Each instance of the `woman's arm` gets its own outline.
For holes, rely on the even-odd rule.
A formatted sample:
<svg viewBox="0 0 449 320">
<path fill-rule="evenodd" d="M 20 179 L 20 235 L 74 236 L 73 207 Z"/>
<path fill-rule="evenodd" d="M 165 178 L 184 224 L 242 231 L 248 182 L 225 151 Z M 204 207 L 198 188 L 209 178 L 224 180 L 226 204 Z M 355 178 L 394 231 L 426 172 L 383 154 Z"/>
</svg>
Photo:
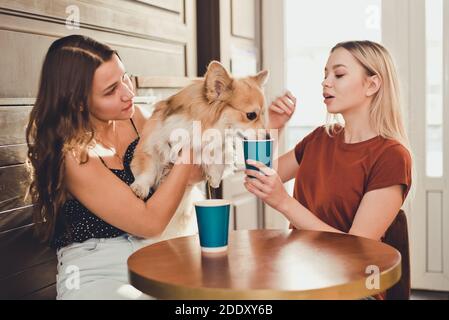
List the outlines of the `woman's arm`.
<svg viewBox="0 0 449 320">
<path fill-rule="evenodd" d="M 380 240 L 396 217 L 402 206 L 403 202 L 403 185 L 395 185 L 388 187 L 374 190 L 366 193 L 363 197 L 358 209 L 352 226 L 349 232 L 351 234 L 373 239 L 376 240 Z"/>
<path fill-rule="evenodd" d="M 289 91 L 287 91 L 281 96 L 274 100 L 270 105 L 268 111 L 268 129 L 282 132 L 285 128 L 286 123 L 290 120 L 296 109 L 296 105 L 297 101 L 295 96 Z M 295 156 L 294 149 L 274 161 L 274 167 L 278 172 L 283 183 L 287 182 L 294 178 L 299 167 Z M 278 146 L 278 141 L 274 141 L 274 148 Z M 279 138 L 280 133 L 278 135 Z"/>
<path fill-rule="evenodd" d="M 69 155 L 66 158 L 66 184 L 69 192 L 85 206 L 99 217 L 110 224 L 126 232 L 143 237 L 152 237 L 161 233 L 166 227 L 176 210 L 184 194 L 192 170 L 196 169 L 194 165 L 188 164 L 178 164 L 173 167 L 170 173 L 151 198 L 146 203 L 138 198 L 132 191 L 130 187 L 113 174 L 102 164 L 98 158 L 91 157 L 87 163 L 80 165 L 73 156 Z"/>
<path fill-rule="evenodd" d="M 324 231 L 330 232 L 343 233 L 343 232 L 325 223 L 295 199 L 288 194 L 282 184 L 280 176 L 259 162 L 250 162 L 248 163 L 259 168 L 264 174 L 247 169 L 246 174 L 256 177 L 258 179 L 246 179 L 245 186 L 248 190 L 276 210 L 282 213 L 296 228 L 301 229 Z M 402 206 L 403 198 L 403 187 L 399 185 L 395 185 L 388 187 L 374 190 L 367 193 L 363 197 L 356 214 L 352 227 L 348 233 L 376 240 L 380 240 L 396 216 Z"/>
<path fill-rule="evenodd" d="M 274 168 L 277 168 L 278 175 L 280 176 L 282 183 L 285 183 L 289 181 L 294 178 L 295 178 L 297 170 L 298 170 L 299 166 L 295 156 L 295 150 L 293 149 L 276 160 L 275 159 Z"/>
<path fill-rule="evenodd" d="M 293 197 L 289 196 L 282 183 L 281 178 L 275 171 L 263 166 L 263 164 L 256 162 L 256 163 L 248 161 L 248 164 L 258 167 L 263 173 L 251 170 L 246 170 L 245 173 L 256 178 L 245 178 L 245 188 L 263 201 L 268 205 L 281 213 L 298 229 L 317 230 L 322 231 L 343 233 L 341 231 L 330 226 L 318 218 L 295 199 Z"/>
<path fill-rule="evenodd" d="M 397 185 L 372 191 L 365 194 L 358 209 L 351 228 L 348 233 L 354 235 L 372 239 L 379 241 L 395 218 L 402 205 L 402 186 Z M 342 233 L 342 231 L 332 227 L 321 220 L 297 201 L 296 199 L 289 197 L 286 201 L 282 202 L 278 209 L 296 228 L 301 229 L 315 230 Z"/>
</svg>

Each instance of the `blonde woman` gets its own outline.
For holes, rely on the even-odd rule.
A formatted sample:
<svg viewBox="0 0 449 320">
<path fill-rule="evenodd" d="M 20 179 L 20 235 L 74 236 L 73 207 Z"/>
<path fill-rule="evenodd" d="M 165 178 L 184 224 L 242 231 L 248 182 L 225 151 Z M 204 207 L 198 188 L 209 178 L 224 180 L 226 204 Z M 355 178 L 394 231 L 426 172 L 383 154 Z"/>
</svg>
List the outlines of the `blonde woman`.
<svg viewBox="0 0 449 320">
<path fill-rule="evenodd" d="M 277 173 L 258 163 L 251 163 L 263 171 L 268 175 L 258 174 L 253 171 L 245 172 L 257 179 L 246 179 L 245 184 L 247 190 L 259 197 L 267 204 L 282 213 L 295 228 L 352 234 L 380 241 L 400 209 L 411 187 L 412 159 L 400 109 L 397 75 L 391 57 L 385 48 L 379 44 L 368 41 L 351 41 L 338 44 L 332 49 L 325 68 L 325 77 L 322 83 L 324 100 L 328 113 L 333 117 L 339 113 L 344 119 L 344 125 L 329 123 L 315 130 L 296 145 L 294 149 L 279 158 Z M 281 129 L 292 115 L 295 109 L 296 99 L 289 93 L 271 103 L 269 114 L 271 128 Z M 282 184 L 296 177 L 293 197 L 289 196 Z"/>
</svg>

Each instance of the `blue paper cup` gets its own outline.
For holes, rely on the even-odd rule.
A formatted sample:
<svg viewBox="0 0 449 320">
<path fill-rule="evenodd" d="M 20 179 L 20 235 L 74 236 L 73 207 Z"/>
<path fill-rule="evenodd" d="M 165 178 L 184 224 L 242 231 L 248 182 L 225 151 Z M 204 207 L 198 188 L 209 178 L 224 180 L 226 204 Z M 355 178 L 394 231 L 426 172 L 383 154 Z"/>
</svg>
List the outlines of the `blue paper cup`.
<svg viewBox="0 0 449 320">
<path fill-rule="evenodd" d="M 226 251 L 228 244 L 229 219 L 231 202 L 226 200 L 206 200 L 194 203 L 197 219 L 200 242 L 202 251 L 208 253 L 216 253 Z"/>
<path fill-rule="evenodd" d="M 248 159 L 254 160 L 260 162 L 264 164 L 268 167 L 272 168 L 273 163 L 272 159 L 273 153 L 273 139 L 267 140 L 244 140 L 243 142 L 245 165 L 247 170 L 252 170 L 259 171 L 259 169 L 246 163 Z M 251 178 L 255 177 L 249 176 Z"/>
</svg>

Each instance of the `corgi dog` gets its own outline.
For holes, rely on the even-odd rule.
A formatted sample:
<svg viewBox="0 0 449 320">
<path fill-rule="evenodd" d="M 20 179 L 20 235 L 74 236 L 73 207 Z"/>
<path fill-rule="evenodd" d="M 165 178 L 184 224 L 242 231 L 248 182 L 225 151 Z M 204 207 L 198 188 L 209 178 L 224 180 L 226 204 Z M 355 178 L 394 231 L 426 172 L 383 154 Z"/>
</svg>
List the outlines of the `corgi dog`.
<svg viewBox="0 0 449 320">
<path fill-rule="evenodd" d="M 256 75 L 243 78 L 233 78 L 219 62 L 214 61 L 209 64 L 204 78 L 197 80 L 177 93 L 165 100 L 158 102 L 155 106 L 152 118 L 156 118 L 158 122 L 150 135 L 145 135 L 145 126 L 139 143 L 136 147 L 131 167 L 135 180 L 131 187 L 135 194 L 142 199 L 146 197 L 151 189 L 156 190 L 168 174 L 182 147 L 182 143 L 173 147 L 173 132 L 181 130 L 189 135 L 188 143 L 193 140 L 194 128 L 193 123 L 199 124 L 201 132 L 213 129 L 221 134 L 222 139 L 203 141 L 197 146 L 193 145 L 193 151 L 203 155 L 205 150 L 223 150 L 226 159 L 232 159 L 235 151 L 235 137 L 231 137 L 233 144 L 226 143 L 225 135 L 240 131 L 260 132 L 265 130 L 265 121 L 266 106 L 263 88 L 269 75 L 268 71 L 262 71 Z M 192 234 L 196 232 L 191 195 L 193 186 L 188 186 L 182 201 L 172 219 L 158 241 L 185 235 Z M 231 172 L 235 168 L 233 162 L 228 163 L 224 161 L 200 162 L 205 178 L 213 188 L 218 188 L 225 172 Z"/>
</svg>

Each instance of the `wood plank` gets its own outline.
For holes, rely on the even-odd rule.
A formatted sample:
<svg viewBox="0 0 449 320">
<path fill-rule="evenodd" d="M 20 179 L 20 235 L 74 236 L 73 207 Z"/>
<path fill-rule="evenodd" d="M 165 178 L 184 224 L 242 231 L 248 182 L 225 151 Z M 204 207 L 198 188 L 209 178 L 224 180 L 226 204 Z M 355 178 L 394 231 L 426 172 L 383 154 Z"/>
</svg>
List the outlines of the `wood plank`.
<svg viewBox="0 0 449 320">
<path fill-rule="evenodd" d="M 56 283 L 45 288 L 39 290 L 33 293 L 22 298 L 24 300 L 55 300 L 57 294 Z"/>
<path fill-rule="evenodd" d="M 13 166 L 0 168 L 0 212 L 26 206 L 31 204 L 30 199 L 24 199 L 27 189 L 29 185 L 29 175 L 26 169 L 25 165 L 19 165 Z"/>
<path fill-rule="evenodd" d="M 186 76 L 186 63 L 188 59 L 186 55 L 184 44 L 174 44 L 166 45 L 160 50 L 153 46 L 148 46 L 141 48 L 129 47 L 125 44 L 117 44 L 112 46 L 119 52 L 123 62 L 130 74 L 142 75 L 165 76 Z"/>
<path fill-rule="evenodd" d="M 14 1 L 4 0 L 0 0 L 0 13 L 9 14 L 26 17 L 28 19 L 42 20 L 50 22 L 54 24 L 65 24 L 70 15 L 76 16 L 76 11 L 72 8 L 78 8 L 79 12 L 79 25 L 81 29 L 92 29 L 112 33 L 126 33 L 136 36 L 162 39 L 168 41 L 175 41 L 181 43 L 185 43 L 187 39 L 190 26 L 184 25 L 184 11 L 178 12 L 159 8 L 155 6 L 144 5 L 140 2 L 123 0 L 117 1 L 102 0 L 78 1 L 69 0 L 53 1 L 40 1 L 18 0 Z M 76 6 L 71 8 L 68 6 Z M 65 11 L 69 9 L 69 13 Z"/>
<path fill-rule="evenodd" d="M 137 88 L 182 88 L 191 84 L 196 80 L 201 80 L 202 78 L 175 77 L 164 77 L 142 76 L 137 76 L 136 80 Z"/>
<path fill-rule="evenodd" d="M 8 232 L 0 233 L 0 256 L 2 259 L 0 265 L 0 279 L 6 278 L 24 270 L 52 260 L 56 258 L 55 250 L 40 242 L 34 235 L 34 226 L 28 226 Z"/>
<path fill-rule="evenodd" d="M 28 299 L 35 299 L 39 297 L 45 297 L 49 299 L 57 297 L 55 288 L 57 269 L 57 259 L 55 258 L 46 262 L 22 271 L 0 280 L 0 299 L 20 299 L 25 297 Z M 40 293 L 40 289 L 44 289 L 44 291 Z"/>
<path fill-rule="evenodd" d="M 143 4 L 148 4 L 155 7 L 170 11 L 180 14 L 182 14 L 184 5 L 184 1 L 182 0 L 135 0 L 138 2 L 145 3 Z"/>
<path fill-rule="evenodd" d="M 32 216 L 33 210 L 33 206 L 28 207 L 20 208 L 4 212 L 0 212 L 0 234 L 11 230 L 20 228 L 29 225 L 33 224 L 33 220 Z"/>
<path fill-rule="evenodd" d="M 0 98 L 0 106 L 30 106 L 34 105 L 36 99 L 34 98 Z"/>
<path fill-rule="evenodd" d="M 5 145 L 22 144 L 26 142 L 25 136 L 25 132 L 28 122 L 29 114 L 31 110 L 32 106 L 5 106 L 0 108 L 0 145 Z"/>
<path fill-rule="evenodd" d="M 0 68 L 8 77 L 0 77 L 0 98 L 23 97 L 36 97 L 40 72 L 43 58 L 51 43 L 58 38 L 66 35 L 67 31 L 63 25 L 55 25 L 48 22 L 38 21 L 22 21 L 18 18 L 6 16 L 8 24 L 17 24 L 7 27 L 13 30 L 2 30 L 1 22 L 2 16 L 0 20 L 0 43 L 9 49 L 3 53 L 3 57 L 0 61 Z M 108 44 L 119 52 L 125 66 L 130 74 L 161 76 L 185 76 L 193 56 L 186 56 L 186 43 L 166 43 L 159 41 L 106 33 L 80 30 L 80 34 L 88 35 L 100 41 Z M 33 54 L 23 50 L 24 46 L 33 48 Z"/>
<path fill-rule="evenodd" d="M 27 152 L 28 148 L 26 144 L 16 144 L 18 145 L 14 145 L 0 146 L 0 167 L 22 164 L 26 163 L 27 157 Z"/>
</svg>

